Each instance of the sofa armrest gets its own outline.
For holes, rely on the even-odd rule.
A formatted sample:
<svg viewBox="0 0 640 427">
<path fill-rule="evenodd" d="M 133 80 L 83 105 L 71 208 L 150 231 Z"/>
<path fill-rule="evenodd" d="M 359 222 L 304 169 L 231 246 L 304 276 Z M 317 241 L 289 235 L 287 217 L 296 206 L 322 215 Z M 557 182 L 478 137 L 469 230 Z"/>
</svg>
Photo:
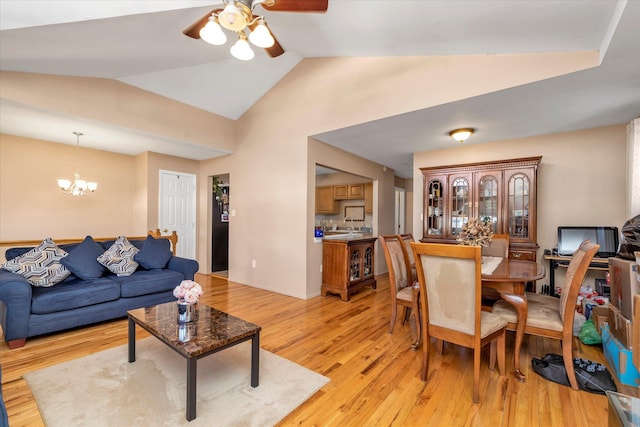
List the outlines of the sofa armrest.
<svg viewBox="0 0 640 427">
<path fill-rule="evenodd" d="M 180 257 L 173 256 L 169 261 L 167 267 L 168 269 L 182 273 L 184 275 L 186 280 L 194 280 L 195 274 L 199 270 L 199 265 L 197 261 Z"/>
<path fill-rule="evenodd" d="M 0 324 L 4 333 L 4 337 L 6 341 L 10 341 L 27 337 L 31 305 L 31 297 L 32 295 L 31 286 L 25 278 L 17 274 L 8 271 L 4 269 L 0 269 Z"/>
</svg>

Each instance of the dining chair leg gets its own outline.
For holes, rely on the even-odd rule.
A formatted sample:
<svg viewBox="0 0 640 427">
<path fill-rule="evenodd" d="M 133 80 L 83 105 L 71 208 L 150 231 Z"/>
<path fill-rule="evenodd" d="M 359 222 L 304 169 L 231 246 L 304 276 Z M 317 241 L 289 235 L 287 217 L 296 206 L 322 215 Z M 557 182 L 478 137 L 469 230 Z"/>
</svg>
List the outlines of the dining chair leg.
<svg viewBox="0 0 640 427">
<path fill-rule="evenodd" d="M 504 376 L 506 372 L 506 328 L 501 335 L 497 339 L 498 367 L 500 376 Z"/>
<path fill-rule="evenodd" d="M 426 333 L 423 333 L 422 342 L 423 340 L 423 356 L 422 360 L 421 379 L 423 381 L 427 381 L 429 362 L 429 352 L 430 348 L 429 343 L 430 339 Z"/>
<path fill-rule="evenodd" d="M 396 320 L 397 314 L 397 304 L 394 303 L 392 306 L 391 317 L 390 322 L 389 333 L 390 335 L 393 331 Z"/>
<path fill-rule="evenodd" d="M 411 313 L 410 312 L 410 308 L 406 306 L 403 306 L 402 324 L 404 327 L 404 325 L 409 318 Z"/>
<path fill-rule="evenodd" d="M 490 355 L 489 368 L 492 372 L 495 369 L 496 355 L 497 339 L 495 339 L 490 342 Z"/>
<path fill-rule="evenodd" d="M 420 347 L 422 339 L 421 322 L 421 314 L 419 308 L 419 304 L 417 296 L 414 291 L 414 296 L 412 302 L 412 316 L 414 320 L 416 332 L 417 340 L 411 345 L 412 349 L 416 350 Z"/>
<path fill-rule="evenodd" d="M 575 374 L 573 359 L 572 343 L 566 344 L 563 340 L 562 347 L 563 359 L 568 378 L 572 389 L 579 390 L 579 388 Z M 574 339 L 572 337 L 568 339 Z"/>
<path fill-rule="evenodd" d="M 473 395 L 473 403 L 479 403 L 479 394 L 480 372 L 480 363 L 481 349 L 477 347 L 474 351 L 474 362 Z"/>
</svg>

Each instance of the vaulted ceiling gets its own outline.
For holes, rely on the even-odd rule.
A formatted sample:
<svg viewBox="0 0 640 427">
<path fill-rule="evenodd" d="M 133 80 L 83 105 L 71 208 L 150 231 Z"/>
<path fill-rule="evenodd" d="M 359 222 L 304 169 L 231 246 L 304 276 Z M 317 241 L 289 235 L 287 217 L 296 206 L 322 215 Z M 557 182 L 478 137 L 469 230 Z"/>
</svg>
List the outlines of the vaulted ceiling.
<svg viewBox="0 0 640 427">
<path fill-rule="evenodd" d="M 7 71 L 109 78 L 236 120 L 304 58 L 344 56 L 400 56 L 599 51 L 602 63 L 595 68 L 400 115 L 315 135 L 322 141 L 395 169 L 398 176 L 411 177 L 412 153 L 451 146 L 452 140 L 443 132 L 434 133 L 433 129 L 454 128 L 461 124 L 478 129 L 472 143 L 479 143 L 624 123 L 640 116 L 640 1 L 533 1 L 331 0 L 325 14 L 270 12 L 257 8 L 287 53 L 274 59 L 257 49 L 255 59 L 245 62 L 232 58 L 227 46 L 214 46 L 184 36 L 181 31 L 222 2 L 196 0 L 162 1 L 44 1 L 1 0 L 0 5 L 0 69 Z M 72 118 L 33 109 L 2 98 L 0 80 L 0 132 L 75 145 L 70 132 Z M 148 151 L 152 137 L 98 123 L 86 123 L 85 133 L 91 133 L 95 142 L 126 132 L 128 147 L 111 147 L 114 152 Z M 166 140 L 163 152 L 198 159 L 220 155 L 213 150 L 185 153 L 183 147 Z"/>
</svg>

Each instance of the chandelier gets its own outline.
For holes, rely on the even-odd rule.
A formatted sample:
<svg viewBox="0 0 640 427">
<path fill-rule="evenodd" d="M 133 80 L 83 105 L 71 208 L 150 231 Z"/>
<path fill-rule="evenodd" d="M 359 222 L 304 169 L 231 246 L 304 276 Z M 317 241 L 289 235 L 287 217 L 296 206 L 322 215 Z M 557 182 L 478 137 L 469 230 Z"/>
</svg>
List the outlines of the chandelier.
<svg viewBox="0 0 640 427">
<path fill-rule="evenodd" d="M 93 193 L 97 188 L 97 183 L 93 182 L 88 182 L 80 178 L 80 175 L 76 167 L 76 171 L 74 173 L 74 181 L 72 182 L 67 179 L 58 179 L 57 182 L 60 189 L 63 193 L 74 196 L 81 196 Z M 84 134 L 80 132 L 72 132 L 77 138 L 77 146 L 79 149 L 79 138 Z"/>
<path fill-rule="evenodd" d="M 238 38 L 236 42 L 230 49 L 231 54 L 236 58 L 242 60 L 249 60 L 254 57 L 254 53 L 249 44 L 249 41 L 256 46 L 262 48 L 268 48 L 273 46 L 275 41 L 262 16 L 254 16 L 249 6 L 243 1 L 225 0 L 227 6 L 222 10 L 213 12 L 209 18 L 207 23 L 200 31 L 200 37 L 206 42 L 215 45 L 222 45 L 226 43 L 227 37 L 222 28 L 235 32 Z M 249 30 L 248 42 L 246 34 L 245 30 Z"/>
</svg>

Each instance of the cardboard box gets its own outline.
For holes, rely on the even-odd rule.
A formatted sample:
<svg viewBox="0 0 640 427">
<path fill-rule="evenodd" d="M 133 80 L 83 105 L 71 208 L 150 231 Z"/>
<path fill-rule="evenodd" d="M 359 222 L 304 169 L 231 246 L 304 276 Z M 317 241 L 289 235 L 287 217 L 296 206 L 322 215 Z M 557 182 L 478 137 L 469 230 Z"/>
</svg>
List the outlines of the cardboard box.
<svg viewBox="0 0 640 427">
<path fill-rule="evenodd" d="M 632 342 L 633 325 L 632 321 L 626 318 L 622 312 L 616 307 L 611 305 L 609 311 L 608 322 L 610 333 L 628 349 L 632 348 L 633 340 Z"/>
<path fill-rule="evenodd" d="M 632 261 L 620 258 L 609 258 L 610 288 L 611 293 L 610 298 L 611 304 L 620 310 L 628 320 L 633 317 L 633 306 L 634 296 L 640 293 L 640 282 L 638 278 L 637 264 L 635 260 Z"/>
<path fill-rule="evenodd" d="M 609 319 L 609 305 L 594 307 L 591 312 L 591 316 L 597 329 L 598 333 L 603 334 L 601 329 L 602 325 L 608 323 Z"/>
<path fill-rule="evenodd" d="M 621 384 L 628 385 L 634 387 L 640 386 L 640 372 L 636 369 L 631 360 L 631 351 L 627 349 L 614 337 L 610 334 L 608 325 L 602 325 L 603 348 L 603 352 L 606 360 L 611 370 L 613 370 L 612 375 L 614 375 Z"/>
</svg>

